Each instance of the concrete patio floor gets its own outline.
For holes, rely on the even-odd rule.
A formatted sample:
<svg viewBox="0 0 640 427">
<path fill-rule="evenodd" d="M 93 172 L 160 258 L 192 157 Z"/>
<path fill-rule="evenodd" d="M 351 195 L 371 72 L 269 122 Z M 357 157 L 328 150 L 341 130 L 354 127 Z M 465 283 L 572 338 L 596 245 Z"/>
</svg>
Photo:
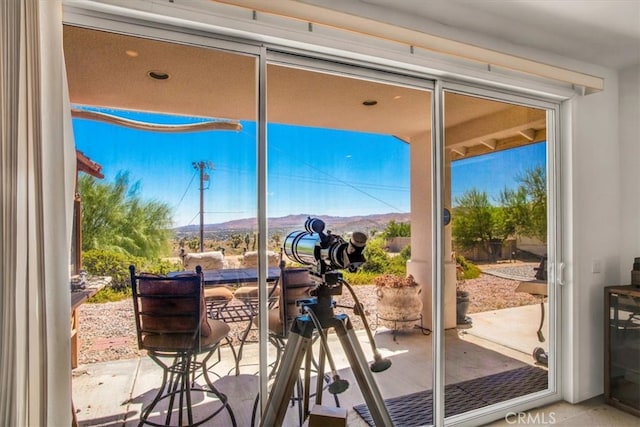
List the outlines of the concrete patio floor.
<svg viewBox="0 0 640 427">
<path fill-rule="evenodd" d="M 537 341 L 536 331 L 541 317 L 539 304 L 490 312 L 473 314 L 473 327 L 465 330 L 450 330 L 445 332 L 445 383 L 450 384 L 494 374 L 534 363 L 531 353 L 535 346 L 547 347 Z M 134 426 L 138 424 L 141 408 L 151 401 L 161 381 L 161 371 L 149 357 L 78 366 L 73 373 L 73 398 L 80 426 Z M 432 335 L 425 336 L 418 330 L 399 332 L 394 339 L 391 331 L 380 328 L 375 335 L 377 345 L 383 355 L 391 359 L 393 364 L 388 370 L 373 375 L 384 399 L 403 395 L 431 388 L 432 349 Z M 253 405 L 256 397 L 258 384 L 257 369 L 257 345 L 251 344 L 245 347 L 240 376 L 233 375 L 233 361 L 228 347 L 222 349 L 222 361 L 210 371 L 222 376 L 214 381 L 215 386 L 227 395 L 239 426 L 250 426 Z M 329 334 L 329 343 L 340 377 L 349 381 L 351 387 L 339 396 L 340 406 L 348 410 L 348 426 L 367 426 L 352 407 L 365 402 L 335 334 Z M 193 405 L 196 416 L 218 404 L 209 397 L 195 394 Z M 204 425 L 211 426 L 231 426 L 229 415 L 223 412 Z M 364 331 L 358 331 L 357 335 L 367 359 L 372 360 L 372 353 Z M 289 426 L 298 425 L 297 409 L 289 407 L 284 425 Z M 335 406 L 332 396 L 326 391 L 323 396 L 323 405 Z"/>
</svg>

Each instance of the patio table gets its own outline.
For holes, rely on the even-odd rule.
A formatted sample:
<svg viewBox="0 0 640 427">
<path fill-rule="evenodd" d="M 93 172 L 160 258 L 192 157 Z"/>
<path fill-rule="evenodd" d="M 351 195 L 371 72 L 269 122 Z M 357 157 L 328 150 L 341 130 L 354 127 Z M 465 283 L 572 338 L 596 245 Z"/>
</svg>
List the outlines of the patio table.
<svg viewBox="0 0 640 427">
<path fill-rule="evenodd" d="M 233 269 L 205 270 L 203 272 L 203 282 L 205 286 L 209 286 L 235 284 L 239 285 L 243 283 L 258 283 L 258 272 L 256 268 L 235 268 Z M 267 282 L 272 282 L 278 280 L 280 273 L 280 267 L 269 267 L 268 269 Z"/>
<path fill-rule="evenodd" d="M 112 278 L 108 276 L 87 276 L 84 288 L 71 289 L 70 295 L 71 303 L 70 333 L 71 355 L 71 366 L 74 370 L 78 365 L 78 354 L 79 344 L 78 340 L 79 320 L 77 309 L 92 296 L 111 282 Z M 72 279 L 77 279 L 77 276 L 73 276 Z"/>
</svg>

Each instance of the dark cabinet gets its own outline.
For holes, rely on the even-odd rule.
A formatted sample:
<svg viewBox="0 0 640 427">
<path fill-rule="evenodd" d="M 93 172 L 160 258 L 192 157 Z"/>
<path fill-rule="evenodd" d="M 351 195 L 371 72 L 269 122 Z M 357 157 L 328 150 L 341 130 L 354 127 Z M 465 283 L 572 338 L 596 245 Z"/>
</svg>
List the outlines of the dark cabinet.
<svg viewBox="0 0 640 427">
<path fill-rule="evenodd" d="M 613 286 L 605 288 L 605 401 L 610 404 L 640 417 L 640 287 L 634 286 Z"/>
</svg>

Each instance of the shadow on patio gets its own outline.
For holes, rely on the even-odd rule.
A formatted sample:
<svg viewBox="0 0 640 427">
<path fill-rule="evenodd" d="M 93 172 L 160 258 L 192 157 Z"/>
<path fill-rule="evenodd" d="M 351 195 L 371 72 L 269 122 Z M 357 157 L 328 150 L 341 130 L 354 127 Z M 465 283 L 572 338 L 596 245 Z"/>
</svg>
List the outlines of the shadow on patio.
<svg viewBox="0 0 640 427">
<path fill-rule="evenodd" d="M 448 415 L 478 408 L 489 403 L 473 402 L 468 395 L 455 397 L 461 391 L 457 386 L 474 379 L 483 378 L 489 380 L 490 376 L 534 365 L 532 349 L 541 344 L 537 342 L 536 331 L 540 317 L 539 304 L 519 307 L 473 314 L 473 327 L 465 330 L 448 330 L 445 334 L 445 380 L 446 386 L 445 401 Z M 160 382 L 161 371 L 148 357 L 83 365 L 74 370 L 73 397 L 80 426 L 132 426 L 138 423 L 141 407 L 152 399 Z M 390 358 L 394 364 L 386 371 L 373 375 L 385 400 L 414 393 L 423 392 L 419 397 L 430 400 L 430 394 L 423 391 L 432 389 L 432 335 L 426 336 L 416 330 L 397 333 L 395 341 L 391 331 L 381 328 L 374 334 L 378 347 L 384 356 Z M 250 426 L 252 410 L 258 385 L 257 370 L 257 344 L 245 345 L 240 376 L 224 375 L 233 371 L 233 362 L 228 348 L 222 349 L 222 361 L 211 370 L 222 376 L 214 384 L 228 396 L 239 426 Z M 364 400 L 335 334 L 330 333 L 329 344 L 340 376 L 350 382 L 350 388 L 339 396 L 340 406 L 347 409 L 349 426 L 364 426 L 368 425 L 352 407 L 363 404 Z M 196 414 L 218 404 L 195 394 L 193 405 Z M 368 361 L 373 359 L 364 331 L 360 330 L 357 334 Z M 284 425 L 297 425 L 297 408 L 290 407 Z M 206 425 L 231 425 L 227 414 L 220 414 Z M 328 406 L 334 406 L 333 396 L 325 392 L 322 402 Z M 424 424 L 428 422 L 427 415 L 418 415 Z M 422 401 L 420 408 L 431 406 Z M 503 400 L 512 398 L 516 395 L 506 395 Z M 454 406 L 454 400 L 463 402 Z"/>
</svg>

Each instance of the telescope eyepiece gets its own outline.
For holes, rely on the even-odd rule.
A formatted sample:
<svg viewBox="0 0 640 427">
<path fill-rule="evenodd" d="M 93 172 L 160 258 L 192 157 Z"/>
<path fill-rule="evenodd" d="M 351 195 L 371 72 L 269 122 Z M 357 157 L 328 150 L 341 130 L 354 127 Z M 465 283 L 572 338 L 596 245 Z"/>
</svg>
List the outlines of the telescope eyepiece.
<svg viewBox="0 0 640 427">
<path fill-rule="evenodd" d="M 361 251 L 366 246 L 367 238 L 366 234 L 359 232 L 354 232 L 350 239 L 348 253 L 353 253 L 359 250 Z"/>
<path fill-rule="evenodd" d="M 323 234 L 325 227 L 325 223 L 321 220 L 317 218 L 308 217 L 304 225 L 306 231 L 312 233 Z"/>
</svg>

